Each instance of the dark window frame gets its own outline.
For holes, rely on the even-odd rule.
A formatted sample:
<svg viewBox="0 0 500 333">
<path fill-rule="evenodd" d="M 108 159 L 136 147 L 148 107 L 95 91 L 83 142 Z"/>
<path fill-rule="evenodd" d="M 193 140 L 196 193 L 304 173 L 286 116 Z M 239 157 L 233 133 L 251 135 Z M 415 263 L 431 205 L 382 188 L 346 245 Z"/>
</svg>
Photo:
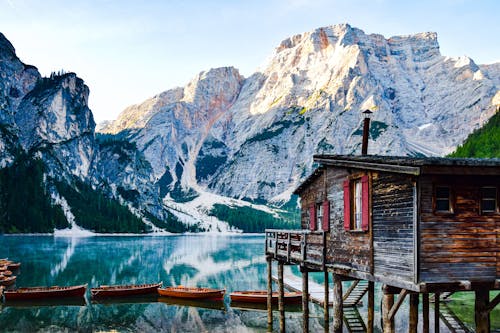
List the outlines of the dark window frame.
<svg viewBox="0 0 500 333">
<path fill-rule="evenodd" d="M 351 179 L 350 180 L 350 206 L 351 210 L 350 215 L 351 219 L 350 224 L 350 231 L 363 231 L 362 226 L 362 213 L 363 193 L 362 189 L 361 176 Z M 359 203 L 358 198 L 356 191 L 357 186 L 359 186 Z M 359 216 L 359 227 L 357 219 Z"/>
<path fill-rule="evenodd" d="M 323 231 L 323 220 L 325 212 L 323 210 L 323 202 L 318 203 L 317 201 L 315 205 L 316 213 L 316 231 Z"/>
<path fill-rule="evenodd" d="M 480 214 L 483 215 L 494 215 L 499 213 L 499 202 L 498 198 L 499 194 L 498 187 L 496 186 L 492 186 L 484 185 L 486 186 L 481 186 L 479 190 L 480 195 L 479 196 L 479 206 Z M 487 210 L 483 208 L 483 204 L 485 200 L 492 201 L 494 202 L 494 206 L 493 210 L 487 209 L 489 210 Z M 490 196 L 485 199 L 484 190 L 486 189 L 492 189 L 496 190 L 494 196 Z"/>
<path fill-rule="evenodd" d="M 453 190 L 451 186 L 446 184 L 438 184 L 434 186 L 433 193 L 433 208 L 434 214 L 439 215 L 449 215 L 454 214 L 454 199 Z M 448 208 L 447 210 L 443 209 L 438 209 L 439 203 L 437 202 L 441 201 L 445 201 L 446 199 L 448 203 Z M 447 189 L 448 193 L 448 197 L 442 196 L 438 197 L 438 193 L 440 189 Z"/>
</svg>

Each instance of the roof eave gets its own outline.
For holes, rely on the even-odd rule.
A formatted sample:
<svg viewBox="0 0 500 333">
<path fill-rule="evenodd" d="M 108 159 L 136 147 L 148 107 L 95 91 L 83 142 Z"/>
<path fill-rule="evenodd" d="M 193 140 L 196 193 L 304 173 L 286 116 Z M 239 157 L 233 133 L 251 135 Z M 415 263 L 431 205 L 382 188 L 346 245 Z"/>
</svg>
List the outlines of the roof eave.
<svg viewBox="0 0 500 333">
<path fill-rule="evenodd" d="M 414 175 L 420 175 L 421 171 L 419 167 L 407 166 L 396 165 L 365 162 L 348 160 L 324 158 L 315 156 L 314 161 L 322 164 L 323 165 L 327 165 L 352 168 L 391 172 L 407 174 Z"/>
</svg>

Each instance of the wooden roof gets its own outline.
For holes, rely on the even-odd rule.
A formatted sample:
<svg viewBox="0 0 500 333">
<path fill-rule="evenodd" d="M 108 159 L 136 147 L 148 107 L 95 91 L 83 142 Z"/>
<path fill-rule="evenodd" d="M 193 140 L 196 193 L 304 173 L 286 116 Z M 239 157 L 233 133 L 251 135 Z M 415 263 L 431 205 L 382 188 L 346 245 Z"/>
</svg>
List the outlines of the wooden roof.
<svg viewBox="0 0 500 333">
<path fill-rule="evenodd" d="M 422 174 L 461 175 L 487 175 L 500 176 L 500 159 L 456 158 L 430 157 L 413 157 L 391 156 L 369 155 L 343 155 L 323 154 L 313 156 L 315 162 L 319 163 L 320 167 L 313 171 L 311 175 L 304 180 L 294 192 L 294 194 L 300 194 L 304 188 L 320 175 L 325 166 L 330 166 L 369 170 L 381 171 L 408 174 L 417 176 Z"/>
</svg>

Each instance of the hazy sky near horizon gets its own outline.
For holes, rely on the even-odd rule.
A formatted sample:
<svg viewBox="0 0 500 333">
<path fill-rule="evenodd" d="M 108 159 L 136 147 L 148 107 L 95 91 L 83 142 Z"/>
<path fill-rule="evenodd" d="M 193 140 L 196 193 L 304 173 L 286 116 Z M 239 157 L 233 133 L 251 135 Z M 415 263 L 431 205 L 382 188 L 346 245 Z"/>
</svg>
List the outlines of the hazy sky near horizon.
<svg viewBox="0 0 500 333">
<path fill-rule="evenodd" d="M 0 0 L 0 30 L 13 45 L 19 58 L 25 63 L 36 66 L 44 76 L 61 69 L 74 72 L 86 82 L 90 89 L 89 105 L 97 122 L 116 118 L 123 109 L 176 86 L 183 86 L 200 71 L 223 66 L 235 66 L 246 78 L 262 66 L 282 40 L 294 35 L 321 27 L 341 23 L 348 23 L 369 33 L 377 33 L 388 37 L 430 31 L 437 31 L 442 55 L 455 57 L 467 55 L 479 64 L 500 62 L 500 0 L 423 0 L 417 1 L 395 0 L 264 0 L 235 1 L 227 0 L 144 1 L 78 0 L 70 1 Z"/>
</svg>

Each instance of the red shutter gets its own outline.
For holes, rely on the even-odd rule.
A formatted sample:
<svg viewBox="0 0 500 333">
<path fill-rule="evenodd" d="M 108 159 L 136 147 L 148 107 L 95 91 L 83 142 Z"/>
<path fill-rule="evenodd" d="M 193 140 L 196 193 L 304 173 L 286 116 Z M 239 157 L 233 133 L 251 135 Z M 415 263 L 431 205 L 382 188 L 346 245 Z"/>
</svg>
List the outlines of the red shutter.
<svg viewBox="0 0 500 333">
<path fill-rule="evenodd" d="M 314 204 L 309 207 L 310 219 L 310 230 L 312 230 L 312 231 L 316 230 L 316 211 L 315 206 Z"/>
<path fill-rule="evenodd" d="M 349 180 L 345 180 L 344 183 L 344 229 L 346 230 L 350 230 L 351 219 L 350 215 L 351 213 L 350 192 L 350 184 Z"/>
<path fill-rule="evenodd" d="M 330 202 L 327 200 L 326 199 L 323 203 L 323 214 L 322 227 L 323 231 L 329 231 L 330 213 Z"/>
<path fill-rule="evenodd" d="M 361 179 L 362 193 L 362 230 L 366 230 L 365 231 L 369 229 L 369 199 L 370 201 L 369 194 L 369 177 L 364 175 Z"/>
</svg>

